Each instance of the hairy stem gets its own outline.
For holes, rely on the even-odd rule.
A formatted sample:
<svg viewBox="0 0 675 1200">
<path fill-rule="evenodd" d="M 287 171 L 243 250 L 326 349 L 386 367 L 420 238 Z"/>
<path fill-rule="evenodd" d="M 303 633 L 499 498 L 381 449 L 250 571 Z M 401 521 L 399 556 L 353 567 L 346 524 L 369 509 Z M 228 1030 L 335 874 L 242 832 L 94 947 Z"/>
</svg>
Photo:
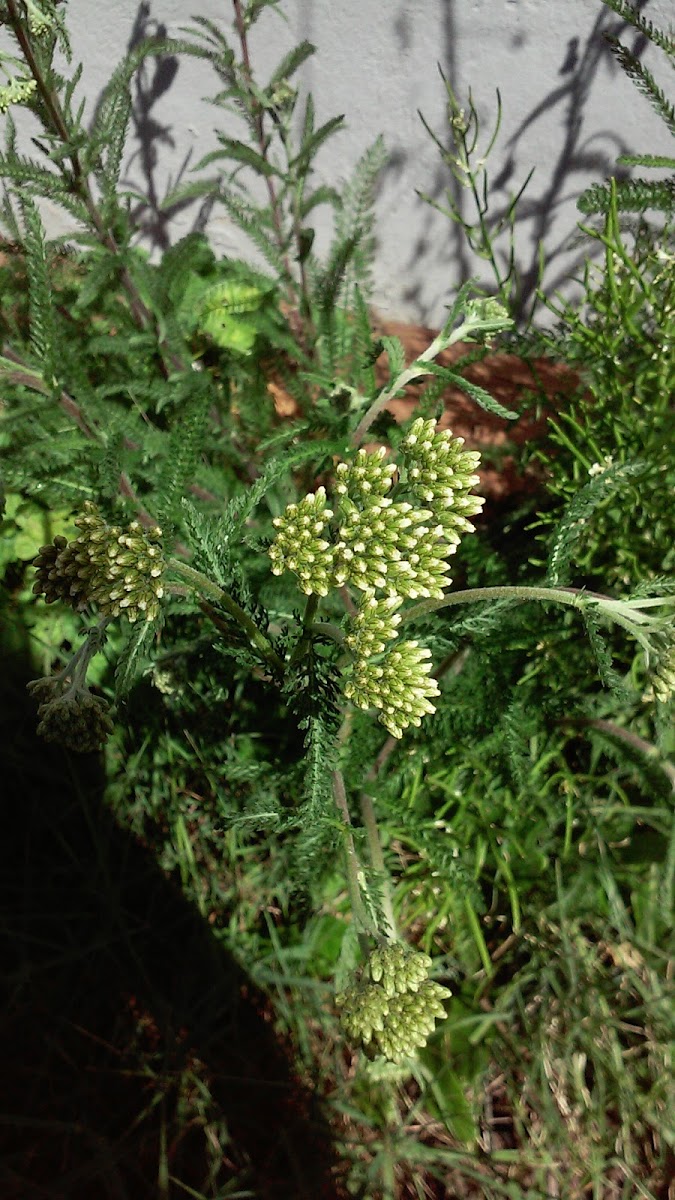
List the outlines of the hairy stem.
<svg viewBox="0 0 675 1200">
<path fill-rule="evenodd" d="M 363 873 L 355 847 L 344 781 L 341 770 L 332 771 L 332 788 L 334 801 L 345 830 L 345 847 L 348 889 L 353 915 L 361 927 L 363 933 L 377 936 L 378 932 L 374 925 L 363 899 L 361 878 Z"/>
<path fill-rule="evenodd" d="M 378 877 L 381 889 L 380 893 L 385 927 L 382 932 L 388 940 L 395 940 L 397 935 L 392 896 L 391 881 L 385 862 L 381 839 L 372 798 L 366 791 L 361 793 L 360 802 L 361 815 L 367 838 L 372 868 Z"/>
<path fill-rule="evenodd" d="M 273 179 L 270 175 L 266 175 L 265 180 L 276 241 L 281 255 L 286 277 L 286 284 L 289 297 L 296 314 L 296 333 L 304 350 L 308 350 L 305 344 L 306 336 L 312 331 L 308 326 L 304 310 L 308 300 L 308 292 L 301 293 L 294 275 L 286 246 L 287 242 L 284 230 L 283 211 Z M 269 162 L 268 153 L 269 145 L 264 126 L 264 110 L 250 88 L 253 81 L 253 76 L 247 32 L 241 0 L 232 0 L 234 11 L 234 22 L 241 49 L 241 57 L 245 79 L 249 87 L 249 102 L 259 151 L 264 161 Z"/>
<path fill-rule="evenodd" d="M 482 326 L 476 324 L 475 320 L 465 320 L 452 332 L 442 330 L 424 352 L 419 355 L 412 364 L 398 375 L 374 400 L 352 433 L 351 444 L 356 447 L 360 445 L 373 422 L 391 400 L 410 383 L 431 373 L 426 368 L 426 364 L 433 362 L 440 353 L 461 341 Z"/>
<path fill-rule="evenodd" d="M 421 601 L 402 615 L 402 624 L 443 608 L 461 604 L 504 599 L 511 599 L 523 602 L 530 600 L 550 601 L 569 605 L 580 609 L 584 607 L 583 601 L 584 597 L 601 597 L 595 593 L 585 592 L 581 589 L 555 588 L 505 585 L 492 587 L 468 589 L 449 594 L 440 599 L 429 599 Z"/>
<path fill-rule="evenodd" d="M 250 617 L 232 598 L 229 594 L 200 571 L 172 557 L 168 563 L 169 567 L 205 598 L 213 601 L 227 611 L 245 633 L 250 643 L 264 661 L 278 674 L 283 674 L 285 665 L 269 640 L 256 625 Z"/>
</svg>

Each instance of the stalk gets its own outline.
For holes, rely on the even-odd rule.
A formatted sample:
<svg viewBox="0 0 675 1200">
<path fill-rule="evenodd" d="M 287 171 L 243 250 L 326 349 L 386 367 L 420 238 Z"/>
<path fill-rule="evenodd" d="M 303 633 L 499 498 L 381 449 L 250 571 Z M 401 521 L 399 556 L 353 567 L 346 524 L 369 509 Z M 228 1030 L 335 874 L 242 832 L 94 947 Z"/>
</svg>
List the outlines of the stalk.
<svg viewBox="0 0 675 1200">
<path fill-rule="evenodd" d="M 265 180 L 276 241 L 283 261 L 289 298 L 297 313 L 302 347 L 306 352 L 307 347 L 304 343 L 307 338 L 311 344 L 314 332 L 309 315 L 309 292 L 304 265 L 301 262 L 301 284 L 300 289 L 295 279 L 286 247 L 286 238 L 283 225 L 283 212 L 272 176 L 266 175 Z M 253 76 L 246 25 L 241 0 L 233 0 L 234 22 L 241 49 L 241 55 L 244 73 L 250 94 L 250 108 L 260 155 L 268 162 L 268 144 L 264 128 L 264 112 L 259 102 L 250 90 L 253 80 Z M 298 232 L 294 220 L 294 233 Z M 298 238 L 298 252 L 300 247 Z"/>
<path fill-rule="evenodd" d="M 337 769 L 332 772 L 332 788 L 334 801 L 345 830 L 345 847 L 348 889 L 352 911 L 364 934 L 377 937 L 378 933 L 363 900 L 362 885 L 363 872 L 359 861 L 354 842 L 351 821 L 342 772 Z M 368 949 L 367 944 L 364 949 Z"/>
<path fill-rule="evenodd" d="M 207 599 L 214 601 L 227 611 L 245 633 L 250 643 L 264 661 L 278 674 L 283 674 L 285 665 L 270 641 L 249 616 L 233 599 L 228 593 L 197 569 L 175 558 L 170 558 L 167 565 L 194 589 Z"/>
</svg>

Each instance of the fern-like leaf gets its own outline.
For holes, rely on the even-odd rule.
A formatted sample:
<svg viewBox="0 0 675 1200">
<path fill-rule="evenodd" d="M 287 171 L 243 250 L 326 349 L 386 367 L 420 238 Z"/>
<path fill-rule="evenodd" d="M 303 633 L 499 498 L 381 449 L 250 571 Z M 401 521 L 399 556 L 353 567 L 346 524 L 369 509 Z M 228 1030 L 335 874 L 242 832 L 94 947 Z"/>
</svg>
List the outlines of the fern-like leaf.
<svg viewBox="0 0 675 1200">
<path fill-rule="evenodd" d="M 634 179 L 615 181 L 616 209 L 622 212 L 635 212 L 642 213 L 652 209 L 669 215 L 675 212 L 675 175 L 669 179 L 663 180 Z M 577 206 L 580 212 L 589 215 L 599 213 L 608 214 L 612 203 L 612 187 L 608 184 L 594 184 L 577 199 Z"/>
<path fill-rule="evenodd" d="M 47 257 L 43 225 L 39 212 L 31 199 L 24 197 L 20 203 L 24 227 L 24 243 L 29 293 L 30 337 L 32 346 L 46 379 L 51 383 L 53 373 L 55 339 L 52 292 L 50 278 L 50 269 Z"/>
<path fill-rule="evenodd" d="M 549 558 L 546 580 L 550 586 L 565 586 L 569 581 L 571 559 L 576 546 L 586 535 L 586 527 L 597 507 L 615 493 L 628 481 L 638 479 L 649 469 L 647 463 L 638 460 L 611 466 L 584 485 L 569 504 L 558 525 Z"/>
</svg>

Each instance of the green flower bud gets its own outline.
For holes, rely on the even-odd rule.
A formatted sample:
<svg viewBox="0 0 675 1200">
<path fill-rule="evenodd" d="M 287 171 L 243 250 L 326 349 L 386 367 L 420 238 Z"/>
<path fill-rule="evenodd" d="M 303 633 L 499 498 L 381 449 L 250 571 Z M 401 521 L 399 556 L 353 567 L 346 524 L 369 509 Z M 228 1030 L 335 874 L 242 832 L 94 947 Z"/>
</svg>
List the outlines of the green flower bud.
<svg viewBox="0 0 675 1200">
<path fill-rule="evenodd" d="M 281 516 L 273 521 L 278 532 L 268 551 L 272 564 L 272 572 L 279 576 L 286 570 L 292 570 L 299 578 L 301 590 L 307 595 L 325 596 L 331 586 L 335 586 L 334 551 L 328 539 L 324 536 L 333 513 L 327 506 L 325 489 L 321 487 L 314 493 L 310 493 L 297 504 L 290 504 Z"/>
<path fill-rule="evenodd" d="M 413 640 L 402 643 L 389 651 L 379 662 L 375 659 L 356 660 L 344 685 L 345 695 L 362 709 L 375 708 L 380 710 L 380 721 L 394 737 L 400 738 L 409 725 L 419 726 L 424 715 L 436 711 L 429 698 L 440 695 L 436 681 L 429 677 L 431 669 L 430 652 Z"/>
<path fill-rule="evenodd" d="M 356 613 L 350 623 L 350 631 L 346 638 L 346 644 L 358 658 L 366 658 L 385 651 L 387 643 L 397 636 L 396 628 L 402 617 L 396 611 L 402 603 L 402 597 L 390 596 L 377 599 L 373 590 L 365 592 L 360 602 Z"/>
<path fill-rule="evenodd" d="M 411 1057 L 425 1045 L 437 1019 L 444 1019 L 445 1013 L 441 1002 L 452 993 L 427 977 L 432 960 L 402 944 L 392 944 L 373 951 L 363 969 L 345 991 L 336 997 L 336 1003 L 341 1010 L 340 1021 L 348 1036 L 373 1049 L 395 1063 Z"/>
<path fill-rule="evenodd" d="M 413 951 L 403 943 L 394 943 L 372 952 L 366 968 L 373 982 L 381 984 L 386 993 L 390 997 L 410 991 L 416 992 L 427 977 L 432 961 L 427 955 Z"/>
<path fill-rule="evenodd" d="M 5 113 L 12 104 L 21 104 L 31 99 L 36 90 L 37 85 L 35 80 L 21 77 L 15 77 L 9 80 L 7 84 L 0 86 L 0 113 Z"/>
<path fill-rule="evenodd" d="M 342 582 L 348 582 L 365 591 L 382 589 L 405 598 L 426 595 L 443 596 L 441 581 L 449 567 L 438 554 L 437 537 L 424 523 L 433 515 L 425 509 L 415 509 L 407 502 L 395 503 L 384 497 L 362 511 L 352 504 L 343 505 L 343 519 L 336 548 L 336 571 Z"/>
<path fill-rule="evenodd" d="M 70 605 L 78 612 L 87 606 L 87 583 L 78 576 L 83 565 L 78 556 L 74 544 L 69 544 L 64 537 L 56 537 L 52 544 L 42 546 L 33 562 L 36 569 L 36 577 L 32 590 L 34 594 L 44 596 L 46 603 L 50 604 L 60 600 Z"/>
<path fill-rule="evenodd" d="M 464 314 L 465 321 L 474 321 L 498 325 L 509 326 L 513 324 L 506 308 L 500 301 L 493 297 L 482 299 L 474 299 L 467 302 Z"/>
<path fill-rule="evenodd" d="M 460 533 L 473 531 L 474 527 L 468 518 L 481 511 L 484 501 L 481 497 L 469 495 L 470 489 L 479 482 L 479 477 L 475 472 L 480 460 L 479 453 L 463 450 L 464 439 L 454 437 L 449 430 L 438 431 L 436 421 L 417 418 L 403 440 L 402 446 L 409 490 L 415 499 L 429 508 L 434 518 L 442 527 L 444 536 L 452 544 L 458 544 Z"/>
<path fill-rule="evenodd" d="M 78 537 L 69 542 L 62 538 L 56 538 L 51 546 L 43 546 L 33 564 L 37 567 L 37 577 L 32 591 L 44 595 L 48 604 L 60 598 L 80 612 L 89 604 L 97 605 L 102 616 L 110 618 L 125 614 L 131 622 L 140 619 L 153 620 L 158 615 L 162 596 L 165 561 L 160 543 L 161 531 L 156 527 L 146 531 L 136 520 L 125 528 L 107 525 L 95 505 L 86 502 L 83 514 L 74 522 L 81 531 Z"/>
<path fill-rule="evenodd" d="M 47 33 L 53 27 L 54 19 L 34 0 L 24 0 L 26 7 L 30 32 L 36 37 L 40 37 Z"/>
<path fill-rule="evenodd" d="M 384 460 L 387 452 L 384 447 L 371 453 L 360 449 L 352 463 L 339 463 L 336 469 L 336 477 L 335 490 L 339 496 L 347 496 L 351 502 L 358 505 L 367 506 L 386 495 L 392 484 L 392 479 L 397 469 L 395 464 L 386 464 Z"/>
</svg>

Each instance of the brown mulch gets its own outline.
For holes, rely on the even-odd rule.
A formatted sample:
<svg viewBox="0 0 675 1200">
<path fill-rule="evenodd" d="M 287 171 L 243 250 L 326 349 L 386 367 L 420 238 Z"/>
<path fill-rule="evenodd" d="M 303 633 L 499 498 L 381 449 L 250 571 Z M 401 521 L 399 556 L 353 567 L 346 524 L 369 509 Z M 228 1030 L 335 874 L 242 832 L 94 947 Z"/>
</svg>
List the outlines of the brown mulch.
<svg viewBox="0 0 675 1200">
<path fill-rule="evenodd" d="M 464 438 L 468 447 L 482 451 L 488 457 L 496 452 L 500 455 L 498 467 L 484 464 L 480 470 L 482 493 L 491 504 L 532 492 L 541 481 L 533 468 L 523 473 L 518 470 L 513 450 L 529 442 L 542 440 L 546 432 L 547 418 L 542 413 L 542 402 L 557 408 L 561 396 L 571 395 L 579 386 L 578 374 L 564 365 L 542 357 L 527 361 L 512 354 L 496 352 L 460 369 L 467 380 L 485 389 L 504 407 L 521 414 L 516 421 L 509 421 L 484 410 L 464 392 L 456 387 L 449 386 L 445 394 L 445 413 L 440 422 L 441 428 L 451 428 L 455 435 Z M 407 363 L 411 362 L 426 349 L 439 331 L 423 325 L 375 319 L 376 334 L 397 337 L 404 345 Z M 387 410 L 400 422 L 409 418 L 426 384 L 427 380 L 409 386 L 404 397 L 391 401 Z M 297 413 L 295 402 L 278 379 L 271 379 L 268 385 L 277 413 L 284 418 Z M 458 343 L 439 355 L 437 361 L 444 366 L 453 366 L 477 348 L 472 343 Z M 375 366 L 380 385 L 388 380 L 386 355 L 382 355 Z"/>
</svg>

